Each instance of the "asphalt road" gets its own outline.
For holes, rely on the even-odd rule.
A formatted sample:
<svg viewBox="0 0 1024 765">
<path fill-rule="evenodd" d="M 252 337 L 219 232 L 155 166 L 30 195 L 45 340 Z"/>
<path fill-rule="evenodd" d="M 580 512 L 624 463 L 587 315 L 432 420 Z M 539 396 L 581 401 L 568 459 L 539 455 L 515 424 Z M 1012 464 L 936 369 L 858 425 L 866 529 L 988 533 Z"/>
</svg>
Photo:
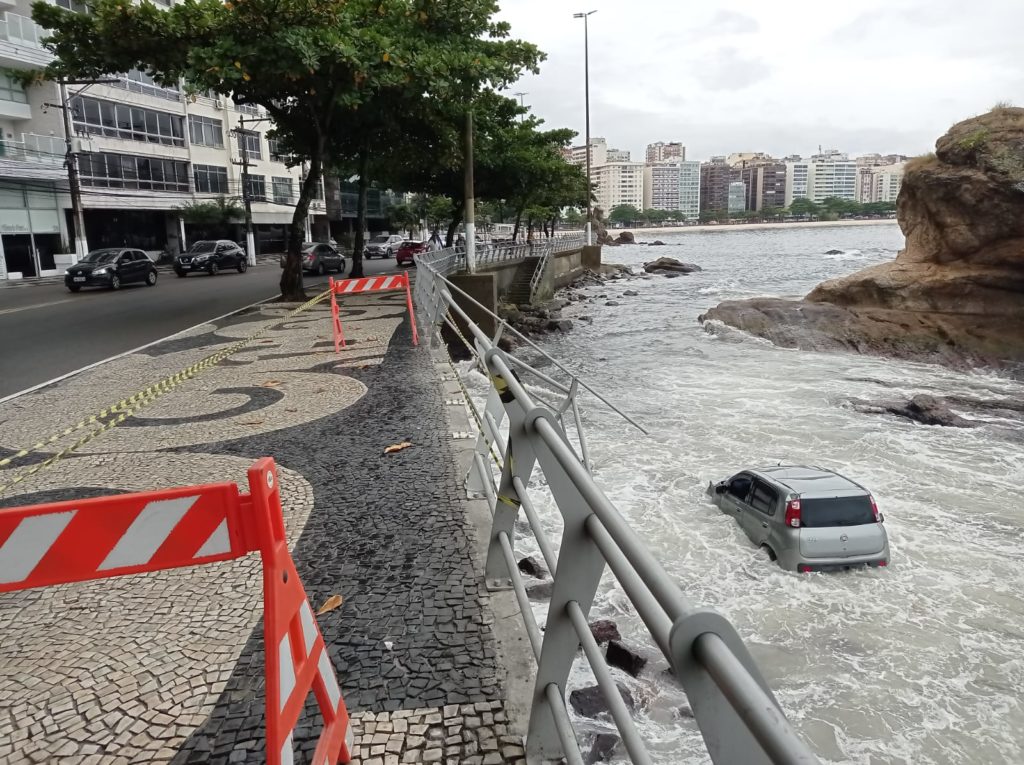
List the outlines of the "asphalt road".
<svg viewBox="0 0 1024 765">
<path fill-rule="evenodd" d="M 275 263 L 261 263 L 244 273 L 224 272 L 213 278 L 201 273 L 182 279 L 162 270 L 156 286 L 126 285 L 116 292 L 103 289 L 85 289 L 73 295 L 61 283 L 0 288 L 0 399 L 116 355 L 129 351 L 248 305 L 279 295 L 280 267 Z M 395 260 L 363 261 L 366 275 L 395 271 Z M 305 277 L 305 287 L 311 296 L 326 285 L 327 277 Z"/>
</svg>

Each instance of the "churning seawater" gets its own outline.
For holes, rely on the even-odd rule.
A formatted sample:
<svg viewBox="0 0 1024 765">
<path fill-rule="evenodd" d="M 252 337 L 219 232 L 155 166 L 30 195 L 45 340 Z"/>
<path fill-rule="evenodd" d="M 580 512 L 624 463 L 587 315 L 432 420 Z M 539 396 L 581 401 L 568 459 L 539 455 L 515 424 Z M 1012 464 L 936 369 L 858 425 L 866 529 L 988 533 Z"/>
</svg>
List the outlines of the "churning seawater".
<svg viewBox="0 0 1024 765">
<path fill-rule="evenodd" d="M 1024 447 L 1020 424 L 996 419 L 976 429 L 931 427 L 851 409 L 846 398 L 906 398 L 916 393 L 1022 400 L 1024 384 L 988 373 L 959 373 L 935 366 L 853 355 L 809 353 L 779 348 L 735 330 L 704 331 L 696 316 L 722 300 L 757 296 L 802 297 L 818 283 L 894 257 L 904 240 L 895 225 L 701 232 L 639 237 L 664 240 L 668 246 L 604 248 L 604 260 L 635 266 L 663 255 L 702 265 L 703 272 L 672 279 L 656 276 L 587 288 L 588 294 L 608 297 L 565 310 L 568 316 L 590 315 L 568 334 L 546 338 L 542 345 L 649 429 L 645 437 L 585 394 L 581 401 L 596 480 L 694 604 L 715 607 L 735 623 L 786 713 L 823 761 L 839 763 L 1024 763 Z M 781 462 L 818 464 L 844 473 L 871 488 L 885 517 L 892 553 L 889 568 L 811 575 L 784 572 L 753 547 L 736 524 L 707 501 L 706 486 L 742 468 Z M 667 665 L 658 658 L 638 680 L 614 671 L 639 701 L 638 725 L 658 763 L 708 762 L 698 729 L 685 713 L 686 695 L 659 671 Z M 656 658 L 656 650 L 617 582 L 606 573 L 591 616 L 616 619 L 626 640 Z M 541 490 L 535 493 L 556 547 L 560 526 L 557 511 Z M 593 682 L 584 660 L 576 662 L 569 688 Z M 536 553 L 535 542 L 519 536 L 516 553 Z M 587 719 L 576 719 L 578 731 L 610 729 Z M 476 392 L 486 393 L 483 377 L 470 373 Z"/>
</svg>

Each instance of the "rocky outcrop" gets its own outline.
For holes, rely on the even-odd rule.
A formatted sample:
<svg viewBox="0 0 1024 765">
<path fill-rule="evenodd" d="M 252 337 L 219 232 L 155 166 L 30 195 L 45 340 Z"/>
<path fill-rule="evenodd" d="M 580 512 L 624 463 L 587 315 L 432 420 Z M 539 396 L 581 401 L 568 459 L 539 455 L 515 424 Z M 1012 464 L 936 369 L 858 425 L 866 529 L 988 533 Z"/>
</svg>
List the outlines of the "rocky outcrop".
<svg viewBox="0 0 1024 765">
<path fill-rule="evenodd" d="M 1024 363 L 1024 109 L 1004 107 L 954 125 L 936 144 L 935 154 L 908 162 L 897 204 L 897 217 L 907 244 L 894 261 L 822 283 L 801 301 L 759 299 L 725 302 L 702 316 L 701 321 L 718 320 L 786 346 L 812 350 L 851 350 L 961 366 L 1017 367 Z"/>
<path fill-rule="evenodd" d="M 977 423 L 957 415 L 943 400 L 927 394 L 917 394 L 908 401 L 892 400 L 868 401 L 853 399 L 849 402 L 857 411 L 875 414 L 891 414 L 926 425 L 953 427 L 975 427 Z"/>
<path fill-rule="evenodd" d="M 680 273 L 690 273 L 702 270 L 700 266 L 689 263 L 684 263 L 674 258 L 666 257 L 662 257 L 644 264 L 644 270 L 648 273 L 654 273 L 656 274 L 669 272 Z"/>
</svg>

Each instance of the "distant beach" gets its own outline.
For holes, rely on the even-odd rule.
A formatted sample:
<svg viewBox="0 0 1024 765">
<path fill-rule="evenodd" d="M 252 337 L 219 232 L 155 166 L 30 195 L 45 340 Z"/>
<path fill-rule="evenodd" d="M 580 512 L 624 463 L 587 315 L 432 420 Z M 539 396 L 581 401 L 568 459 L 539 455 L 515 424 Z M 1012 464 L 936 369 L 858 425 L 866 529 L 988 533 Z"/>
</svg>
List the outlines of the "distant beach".
<svg viewBox="0 0 1024 765">
<path fill-rule="evenodd" d="M 764 229 L 779 229 L 821 227 L 892 225 L 897 225 L 897 221 L 893 219 L 873 219 L 868 220 L 807 221 L 797 222 L 765 223 L 715 224 L 702 224 L 691 226 L 665 227 L 649 227 L 613 229 L 608 229 L 610 235 L 614 237 L 623 231 L 630 231 L 636 236 L 652 234 L 698 233 Z"/>
</svg>

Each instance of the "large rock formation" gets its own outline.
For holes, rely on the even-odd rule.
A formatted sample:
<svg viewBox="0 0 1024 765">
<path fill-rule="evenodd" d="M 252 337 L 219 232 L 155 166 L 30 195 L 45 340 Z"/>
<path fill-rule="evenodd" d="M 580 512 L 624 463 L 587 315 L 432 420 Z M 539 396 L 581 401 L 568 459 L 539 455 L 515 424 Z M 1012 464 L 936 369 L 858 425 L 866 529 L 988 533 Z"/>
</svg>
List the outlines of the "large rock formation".
<svg viewBox="0 0 1024 765">
<path fill-rule="evenodd" d="M 700 318 L 720 320 L 785 346 L 814 350 L 853 350 L 964 366 L 977 365 L 1008 367 L 1024 363 L 1024 108 L 999 107 L 984 115 L 959 122 L 937 141 L 935 154 L 908 162 L 897 204 L 897 218 L 906 238 L 906 246 L 893 262 L 871 267 L 849 276 L 824 282 L 800 301 L 761 299 L 724 302 Z"/>
</svg>

